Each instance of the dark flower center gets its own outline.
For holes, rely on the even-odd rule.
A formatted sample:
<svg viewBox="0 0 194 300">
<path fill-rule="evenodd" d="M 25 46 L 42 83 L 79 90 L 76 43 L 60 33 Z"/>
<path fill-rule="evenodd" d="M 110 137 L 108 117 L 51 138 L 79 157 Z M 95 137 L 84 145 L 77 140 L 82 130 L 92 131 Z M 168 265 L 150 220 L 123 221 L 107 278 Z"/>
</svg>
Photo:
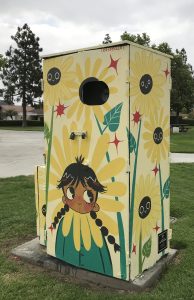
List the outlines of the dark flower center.
<svg viewBox="0 0 194 300">
<path fill-rule="evenodd" d="M 140 89 L 142 93 L 146 95 L 147 94 L 151 91 L 153 86 L 153 82 L 152 77 L 148 74 L 144 74 L 141 78 L 139 84 Z"/>
<path fill-rule="evenodd" d="M 140 218 L 144 219 L 145 218 L 148 216 L 151 210 L 151 200 L 149 196 L 145 196 L 141 201 L 139 207 L 139 214 Z"/>
<path fill-rule="evenodd" d="M 61 77 L 61 73 L 59 69 L 55 67 L 53 68 L 52 68 L 48 71 L 47 76 L 47 82 L 51 85 L 55 85 L 59 82 Z"/>
<path fill-rule="evenodd" d="M 162 142 L 163 138 L 163 131 L 161 127 L 157 127 L 154 131 L 153 135 L 153 139 L 156 144 L 160 144 Z"/>
</svg>

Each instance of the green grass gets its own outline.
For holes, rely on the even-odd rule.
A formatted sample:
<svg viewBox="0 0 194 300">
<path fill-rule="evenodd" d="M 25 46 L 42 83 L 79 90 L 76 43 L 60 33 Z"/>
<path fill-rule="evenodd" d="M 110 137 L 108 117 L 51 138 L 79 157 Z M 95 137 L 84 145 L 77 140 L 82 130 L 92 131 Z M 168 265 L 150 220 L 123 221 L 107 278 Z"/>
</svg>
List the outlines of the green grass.
<svg viewBox="0 0 194 300">
<path fill-rule="evenodd" d="M 23 262 L 10 255 L 10 252 L 13 247 L 33 238 L 36 234 L 33 176 L 23 176 L 1 179 L 0 182 L 0 201 L 1 205 L 0 214 L 1 225 L 0 236 L 0 300 L 35 299 L 59 300 L 62 299 L 103 299 L 111 299 L 152 300 L 163 299 L 168 300 L 173 299 L 182 300 L 194 299 L 194 219 L 193 215 L 194 209 L 194 203 L 193 199 L 194 191 L 194 164 L 173 164 L 171 167 L 171 215 L 179 219 L 173 226 L 173 232 L 172 247 L 179 249 L 178 255 L 163 276 L 155 288 L 143 293 L 120 293 L 98 288 L 92 289 L 79 284 L 60 274 L 42 269 Z"/>
<path fill-rule="evenodd" d="M 175 133 L 171 134 L 171 146 L 170 148 L 171 152 L 184 153 L 194 153 L 194 127 L 190 127 L 190 128 L 187 132 L 179 133 Z"/>
<path fill-rule="evenodd" d="M 12 126 L 8 127 L 0 127 L 0 130 L 9 130 L 24 131 L 43 131 L 44 129 L 44 127 L 42 126 L 29 126 L 25 127 L 17 126 Z"/>
</svg>

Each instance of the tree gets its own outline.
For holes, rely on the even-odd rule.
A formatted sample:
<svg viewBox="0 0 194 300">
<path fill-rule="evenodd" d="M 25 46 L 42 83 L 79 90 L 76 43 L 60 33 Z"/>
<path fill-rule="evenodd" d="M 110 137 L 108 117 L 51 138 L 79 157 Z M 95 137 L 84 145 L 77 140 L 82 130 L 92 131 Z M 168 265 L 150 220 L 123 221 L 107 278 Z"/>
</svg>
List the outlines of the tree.
<svg viewBox="0 0 194 300">
<path fill-rule="evenodd" d="M 107 33 L 105 36 L 105 37 L 102 43 L 105 44 L 113 43 L 112 42 L 110 35 Z"/>
<path fill-rule="evenodd" d="M 5 111 L 4 114 L 5 117 L 10 117 L 11 119 L 12 121 L 13 119 L 13 117 L 18 115 L 17 111 L 16 111 L 13 109 L 9 109 Z"/>
<path fill-rule="evenodd" d="M 4 67 L 6 61 L 2 54 L 0 54 L 0 71 L 2 67 Z"/>
<path fill-rule="evenodd" d="M 176 52 L 173 56 L 171 69 L 172 79 L 171 103 L 171 107 L 176 113 L 177 119 L 178 121 L 179 114 L 182 110 L 184 108 L 186 109 L 188 113 L 190 112 L 192 107 L 194 103 L 194 79 L 192 67 L 191 65 L 187 63 L 187 56 L 184 47 L 181 51 L 177 50 L 176 51 Z"/>
<path fill-rule="evenodd" d="M 23 27 L 18 27 L 17 31 L 15 35 L 10 37 L 16 42 L 16 48 L 10 47 L 6 54 L 6 62 L 1 76 L 5 87 L 5 96 L 10 102 L 15 101 L 22 101 L 23 113 L 23 121 L 22 126 L 26 126 L 26 106 L 30 104 L 32 106 L 34 99 L 40 97 L 42 93 L 40 80 L 42 77 L 42 73 L 41 62 L 39 54 L 42 50 L 39 45 L 39 38 L 35 36 L 35 35 L 27 24 L 24 24 Z"/>
<path fill-rule="evenodd" d="M 184 48 L 179 51 L 178 48 L 174 54 L 168 43 L 165 42 L 158 45 L 152 45 L 153 48 L 167 54 L 172 55 L 171 66 L 172 87 L 171 94 L 171 109 L 176 112 L 177 120 L 178 124 L 179 116 L 180 112 L 184 109 L 189 113 L 194 103 L 194 79 L 192 67 L 191 65 L 187 63 L 187 56 L 186 52 Z"/>
<path fill-rule="evenodd" d="M 138 34 L 137 35 L 131 34 L 126 31 L 121 35 L 121 40 L 128 40 L 135 43 L 145 46 L 150 46 L 150 38 L 146 33 Z"/>
</svg>

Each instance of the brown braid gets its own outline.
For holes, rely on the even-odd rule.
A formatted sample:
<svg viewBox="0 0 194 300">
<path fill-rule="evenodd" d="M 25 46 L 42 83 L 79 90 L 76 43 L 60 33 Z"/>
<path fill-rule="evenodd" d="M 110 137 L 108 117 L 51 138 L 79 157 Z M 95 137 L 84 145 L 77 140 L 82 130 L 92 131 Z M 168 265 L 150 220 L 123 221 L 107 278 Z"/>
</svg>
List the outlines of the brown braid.
<svg viewBox="0 0 194 300">
<path fill-rule="evenodd" d="M 69 210 L 69 207 L 66 203 L 62 209 L 61 207 L 61 209 L 54 218 L 54 222 L 52 224 L 53 228 L 56 229 L 56 226 L 60 220 Z"/>
<path fill-rule="evenodd" d="M 113 245 L 114 245 L 114 249 L 115 253 L 118 251 L 120 251 L 120 247 L 116 242 L 115 244 L 115 240 L 114 236 L 110 235 L 108 230 L 104 225 L 103 227 L 103 223 L 101 219 L 97 218 L 97 216 L 96 212 L 92 211 L 90 213 L 91 218 L 95 220 L 96 225 L 100 228 L 101 232 L 104 237 L 107 237 L 108 242 Z"/>
</svg>

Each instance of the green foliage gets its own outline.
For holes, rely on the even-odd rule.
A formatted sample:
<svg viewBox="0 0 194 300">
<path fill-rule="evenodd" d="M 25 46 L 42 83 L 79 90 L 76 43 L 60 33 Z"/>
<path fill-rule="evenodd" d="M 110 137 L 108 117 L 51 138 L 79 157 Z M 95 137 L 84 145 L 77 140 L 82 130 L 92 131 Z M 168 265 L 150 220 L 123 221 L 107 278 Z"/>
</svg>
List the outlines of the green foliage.
<svg viewBox="0 0 194 300">
<path fill-rule="evenodd" d="M 163 194 L 164 198 L 167 198 L 165 199 L 169 198 L 170 190 L 170 178 L 169 176 L 165 183 L 163 189 Z"/>
<path fill-rule="evenodd" d="M 143 246 L 142 252 L 143 256 L 148 258 L 149 257 L 151 253 L 151 249 L 152 243 L 151 236 L 148 240 L 148 242 L 147 240 Z"/>
<path fill-rule="evenodd" d="M 129 150 L 130 154 L 131 153 L 134 151 L 135 153 L 136 149 L 136 141 L 132 133 L 130 132 L 129 131 L 127 127 L 128 140 Z"/>
<path fill-rule="evenodd" d="M 150 38 L 146 33 L 138 34 L 137 35 L 131 34 L 126 31 L 121 35 L 121 40 L 128 40 L 135 43 L 145 46 L 150 46 Z"/>
<path fill-rule="evenodd" d="M 12 127 L 13 130 L 13 127 L 22 126 L 22 120 L 0 120 L 0 127 Z M 27 126 L 43 126 L 43 121 L 33 120 L 27 120 Z"/>
<path fill-rule="evenodd" d="M 40 59 L 39 54 L 42 50 L 39 45 L 39 38 L 35 36 L 35 35 L 27 24 L 24 24 L 23 27 L 18 27 L 17 31 L 15 35 L 10 37 L 16 42 L 16 48 L 10 47 L 6 54 L 6 62 L 3 68 L 1 76 L 3 83 L 5 87 L 5 98 L 9 103 L 13 103 L 15 101 L 22 101 L 23 109 L 23 125 L 27 124 L 26 123 L 26 105 L 30 104 L 32 106 L 34 99 L 40 97 L 42 93 L 40 80 L 42 76 L 41 60 Z"/>
<path fill-rule="evenodd" d="M 69 299 L 74 300 L 89 299 L 93 300 L 102 299 L 142 300 L 193 299 L 194 291 L 194 257 L 193 253 L 194 243 L 193 236 L 194 232 L 193 227 L 193 219 L 194 203 L 193 199 L 194 189 L 194 164 L 172 164 L 171 169 L 171 216 L 178 217 L 178 221 L 173 225 L 173 234 L 171 243 L 171 247 L 179 249 L 177 256 L 167 268 L 155 287 L 142 293 L 136 292 L 119 292 L 105 289 L 102 286 L 93 288 L 80 283 L 74 278 L 51 271 L 22 262 L 15 257 L 11 256 L 10 252 L 15 247 L 36 236 L 35 229 L 35 208 L 33 176 L 23 176 L 11 178 L 2 178 L 0 181 L 0 200 L 1 204 L 0 217 L 1 221 L 0 240 L 1 249 L 0 258 L 0 299 L 4 300 L 31 299 Z"/>
<path fill-rule="evenodd" d="M 115 107 L 105 114 L 104 119 L 104 120 L 103 124 L 107 126 L 105 127 L 108 127 L 111 132 L 114 132 L 118 129 L 120 121 L 120 116 L 123 103 L 121 103 L 115 106 Z"/>
<path fill-rule="evenodd" d="M 47 123 L 44 123 L 44 138 L 46 139 L 47 143 L 49 143 L 50 135 L 50 133 Z"/>
<path fill-rule="evenodd" d="M 107 33 L 105 36 L 103 41 L 102 44 L 107 44 L 112 43 L 112 41 L 110 35 Z"/>
<path fill-rule="evenodd" d="M 180 153 L 194 153 L 194 126 L 187 131 L 188 132 L 183 132 L 171 134 L 171 146 L 170 148 L 171 152 Z M 194 122 L 193 119 L 192 121 Z"/>
</svg>

